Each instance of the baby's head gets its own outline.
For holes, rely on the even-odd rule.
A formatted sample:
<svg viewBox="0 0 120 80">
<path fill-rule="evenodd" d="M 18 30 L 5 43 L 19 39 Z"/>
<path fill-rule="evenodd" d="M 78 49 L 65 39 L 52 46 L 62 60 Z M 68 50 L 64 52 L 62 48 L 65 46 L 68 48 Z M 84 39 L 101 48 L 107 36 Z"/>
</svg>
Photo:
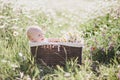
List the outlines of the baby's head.
<svg viewBox="0 0 120 80">
<path fill-rule="evenodd" d="M 27 30 L 27 35 L 28 39 L 32 42 L 40 42 L 44 40 L 45 38 L 44 39 L 44 34 L 42 30 L 39 26 L 29 26 L 29 28 Z"/>
</svg>

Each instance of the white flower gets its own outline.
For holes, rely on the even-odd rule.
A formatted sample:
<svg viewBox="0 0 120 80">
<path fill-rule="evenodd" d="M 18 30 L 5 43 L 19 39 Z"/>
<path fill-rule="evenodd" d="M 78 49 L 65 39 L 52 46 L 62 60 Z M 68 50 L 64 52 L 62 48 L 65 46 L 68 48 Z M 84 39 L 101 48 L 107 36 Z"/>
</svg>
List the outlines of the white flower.
<svg viewBox="0 0 120 80">
<path fill-rule="evenodd" d="M 23 55 L 21 52 L 17 54 L 20 56 L 21 58 Z"/>
<path fill-rule="evenodd" d="M 8 61 L 3 59 L 3 60 L 0 61 L 4 63 L 8 62 Z"/>
<path fill-rule="evenodd" d="M 20 78 L 23 78 L 24 74 L 23 72 L 20 72 Z"/>
<path fill-rule="evenodd" d="M 4 26 L 6 25 L 1 25 L 3 26 L 0 26 L 1 29 L 6 27 Z"/>
<path fill-rule="evenodd" d="M 118 68 L 120 68 L 120 65 L 118 65 Z"/>
<path fill-rule="evenodd" d="M 111 20 L 107 21 L 110 23 L 113 21 Z"/>
<path fill-rule="evenodd" d="M 11 64 L 11 67 L 16 68 L 19 66 L 15 64 Z"/>
<path fill-rule="evenodd" d="M 102 31 L 104 31 L 104 29 L 102 28 L 99 29 Z"/>
<path fill-rule="evenodd" d="M 14 31 L 13 34 L 13 36 L 18 36 L 20 34 L 16 31 Z"/>
<path fill-rule="evenodd" d="M 70 77 L 71 74 L 67 72 L 63 75 L 66 77 Z"/>
<path fill-rule="evenodd" d="M 41 72 L 43 72 L 43 69 L 40 69 Z"/>
</svg>

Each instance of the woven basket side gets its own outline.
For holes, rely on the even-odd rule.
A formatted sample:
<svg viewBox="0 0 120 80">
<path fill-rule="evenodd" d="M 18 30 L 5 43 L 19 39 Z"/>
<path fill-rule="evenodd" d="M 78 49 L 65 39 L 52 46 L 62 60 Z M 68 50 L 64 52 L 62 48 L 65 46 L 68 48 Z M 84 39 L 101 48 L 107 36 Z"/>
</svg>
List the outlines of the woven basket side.
<svg viewBox="0 0 120 80">
<path fill-rule="evenodd" d="M 59 49 L 58 46 L 55 46 L 55 47 L 51 49 L 49 48 L 45 48 L 42 46 L 34 46 L 36 47 L 31 47 L 31 52 L 33 56 L 34 56 L 38 63 L 42 63 L 46 64 L 50 66 L 59 65 L 65 65 L 66 60 L 68 60 L 72 58 L 77 58 L 78 56 L 78 63 L 81 64 L 82 60 L 81 62 L 82 58 L 82 47 L 77 47 L 63 46 L 59 46 Z"/>
</svg>

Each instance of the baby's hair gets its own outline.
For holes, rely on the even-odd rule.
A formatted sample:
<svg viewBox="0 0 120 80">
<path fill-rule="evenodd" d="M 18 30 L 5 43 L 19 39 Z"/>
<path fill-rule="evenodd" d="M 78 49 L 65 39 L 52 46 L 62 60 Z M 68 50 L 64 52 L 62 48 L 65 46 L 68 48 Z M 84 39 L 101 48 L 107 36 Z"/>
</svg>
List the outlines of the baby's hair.
<svg viewBox="0 0 120 80">
<path fill-rule="evenodd" d="M 44 34 L 43 30 L 38 26 L 34 25 L 30 26 L 28 26 L 26 32 L 26 34 L 31 33 L 32 33 L 33 30 L 39 31 Z"/>
</svg>

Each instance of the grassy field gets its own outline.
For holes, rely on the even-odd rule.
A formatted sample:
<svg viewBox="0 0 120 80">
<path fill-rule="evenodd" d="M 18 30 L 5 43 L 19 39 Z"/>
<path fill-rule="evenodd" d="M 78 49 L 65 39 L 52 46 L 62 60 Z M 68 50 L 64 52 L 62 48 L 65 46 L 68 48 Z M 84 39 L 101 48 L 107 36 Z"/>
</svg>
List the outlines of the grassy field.
<svg viewBox="0 0 120 80">
<path fill-rule="evenodd" d="M 120 5 L 119 7 L 120 1 L 116 2 L 116 4 L 112 5 L 109 6 L 109 9 L 104 8 L 102 9 L 105 13 L 101 15 L 96 13 L 96 9 L 93 13 L 95 13 L 94 15 L 92 14 L 87 16 L 93 16 L 88 19 L 86 19 L 86 15 L 84 15 L 85 17 L 78 16 L 81 10 L 77 12 L 62 10 L 61 11 L 55 10 L 56 11 L 50 10 L 43 10 L 46 8 L 42 8 L 34 10 L 30 10 L 28 11 L 23 8 L 17 8 L 15 9 L 12 3 L 5 3 L 1 0 L 0 1 L 0 80 L 119 80 L 120 74 Z M 36 64 L 34 59 L 31 55 L 28 40 L 26 36 L 26 28 L 30 25 L 39 25 L 46 33 L 46 37 L 57 37 L 55 38 L 61 37 L 69 32 L 73 34 L 74 34 L 75 31 L 79 37 L 77 38 L 83 38 L 84 40 L 84 45 L 82 57 L 83 57 L 82 63 L 84 63 L 81 65 L 77 64 L 76 60 L 67 61 L 66 66 L 64 67 L 57 66 L 55 69 L 47 66 L 48 67 L 39 65 L 41 64 Z M 84 14 L 84 11 L 81 13 Z"/>
</svg>

